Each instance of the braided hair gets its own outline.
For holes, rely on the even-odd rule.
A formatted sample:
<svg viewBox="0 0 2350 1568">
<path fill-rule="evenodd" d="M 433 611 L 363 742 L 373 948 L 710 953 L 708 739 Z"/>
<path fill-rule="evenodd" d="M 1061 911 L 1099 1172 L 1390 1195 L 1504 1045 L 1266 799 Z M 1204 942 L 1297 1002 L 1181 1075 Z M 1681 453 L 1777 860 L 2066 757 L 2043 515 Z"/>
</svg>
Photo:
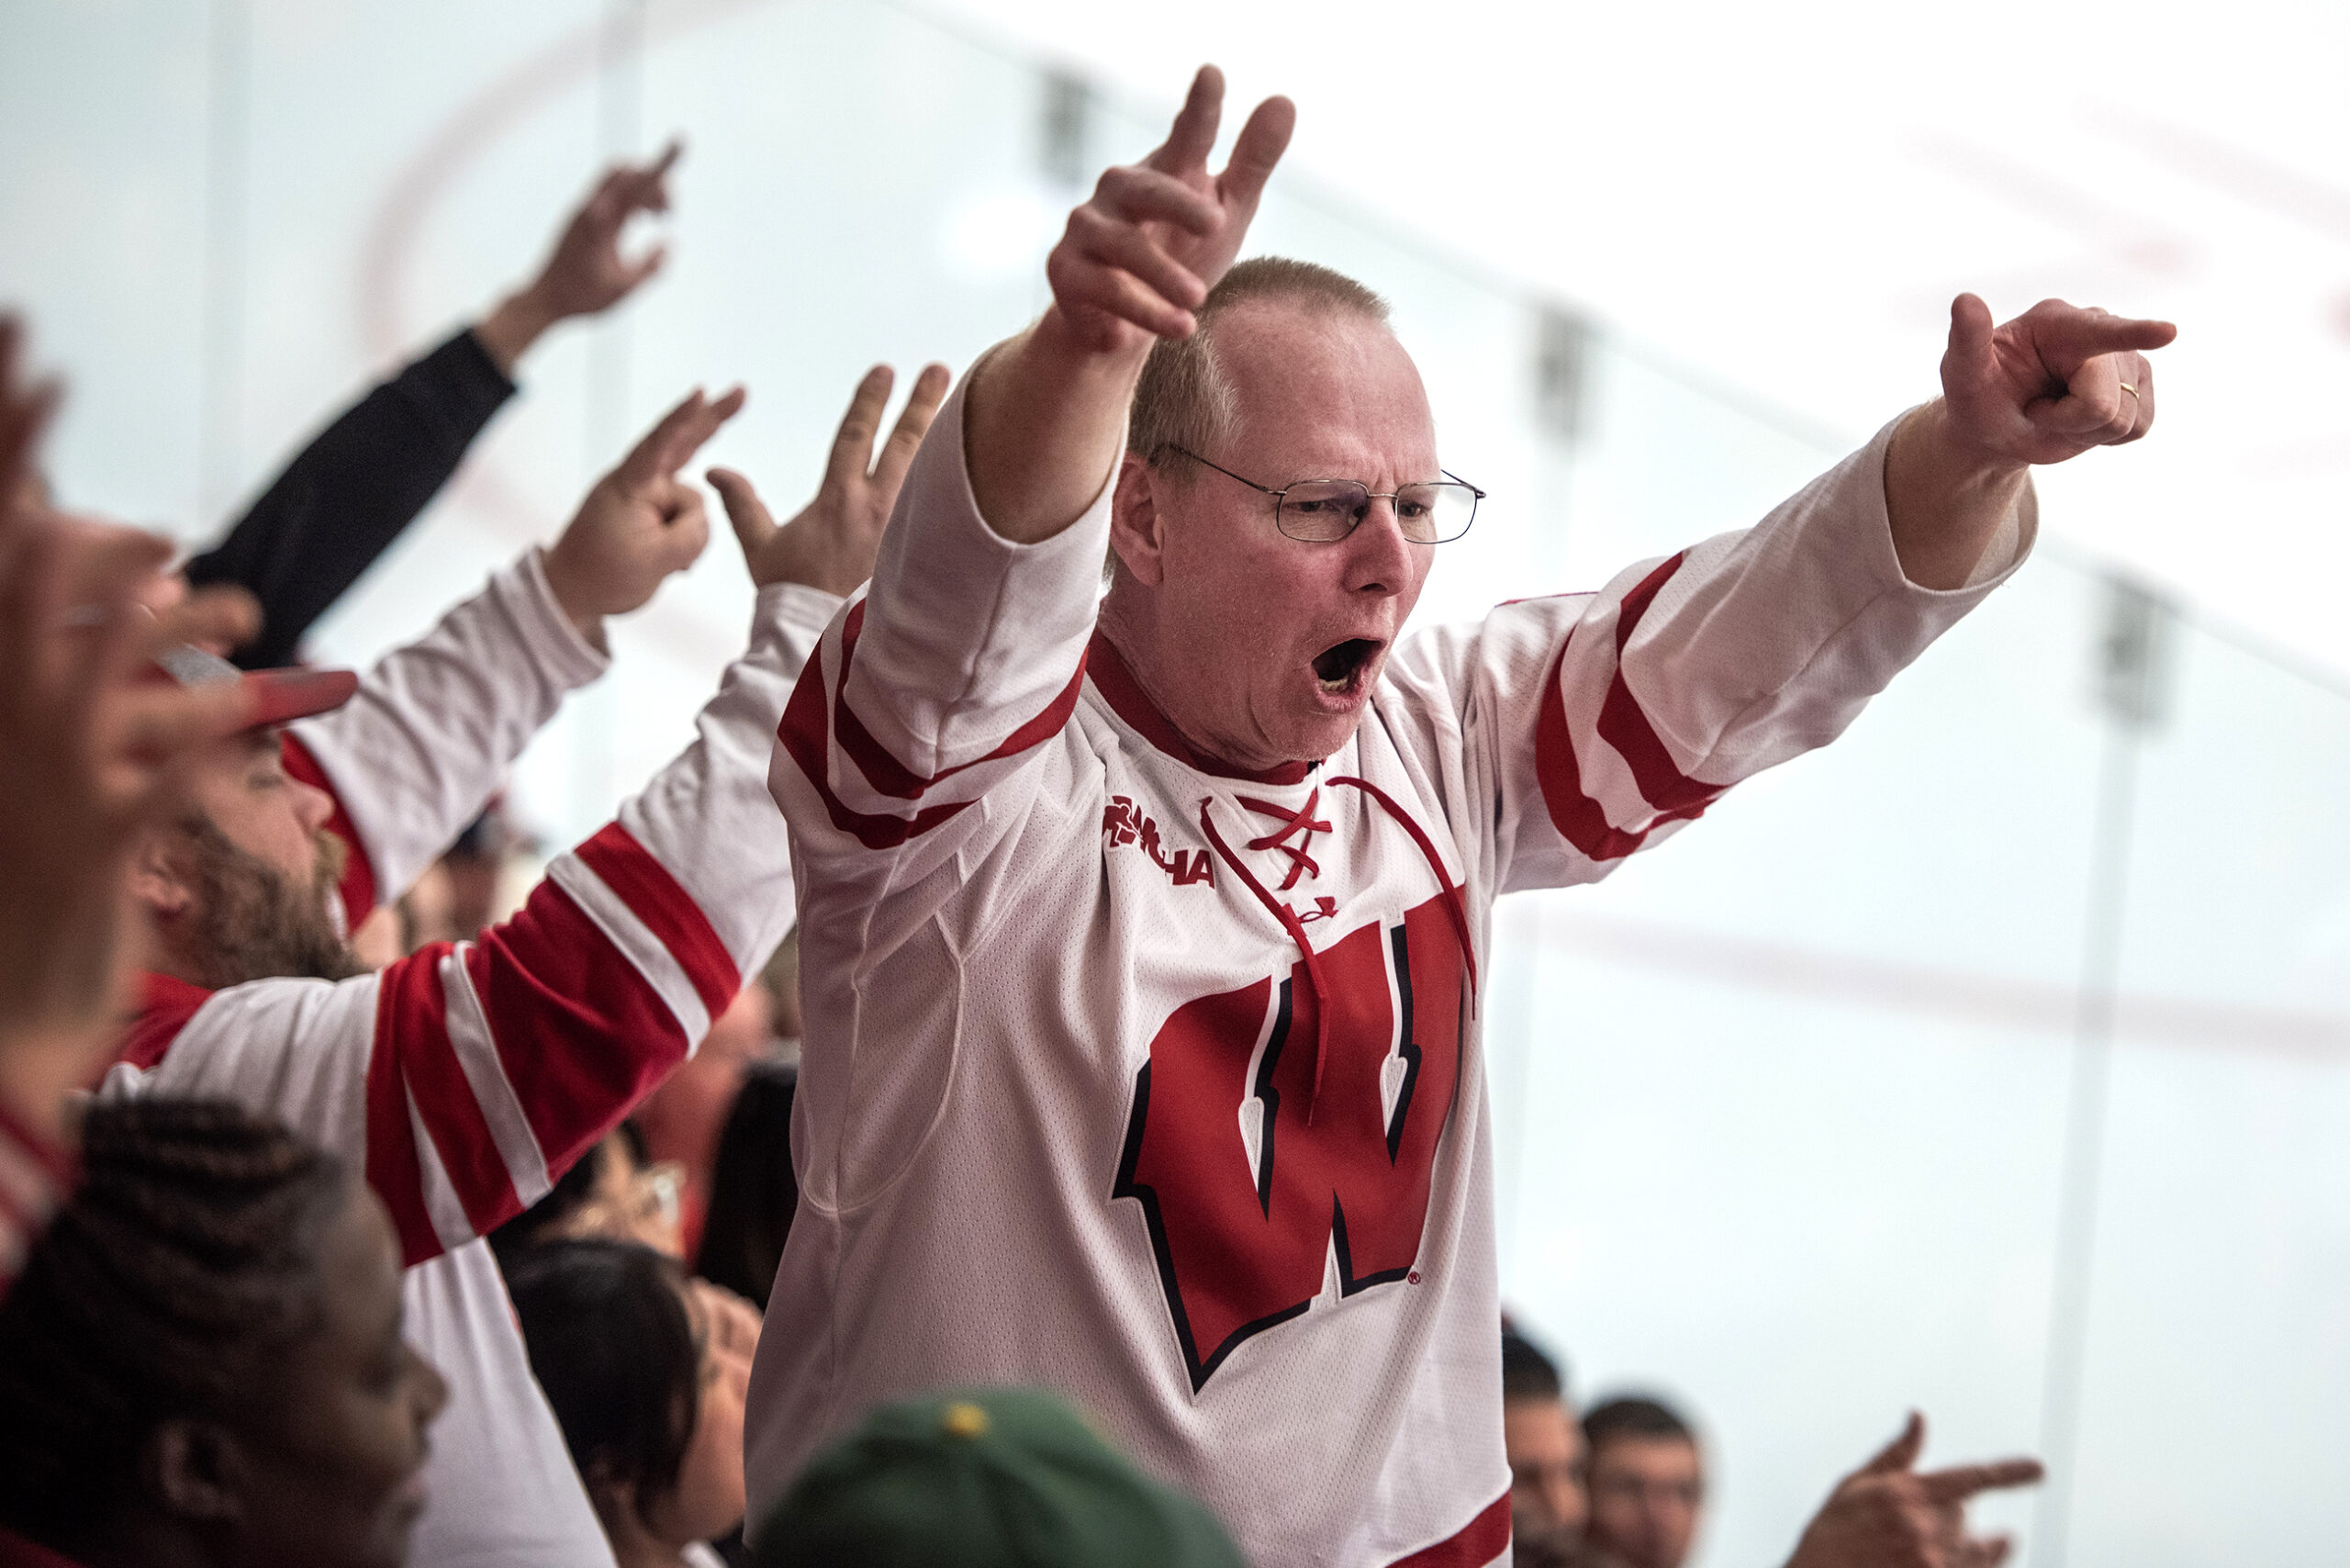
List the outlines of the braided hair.
<svg viewBox="0 0 2350 1568">
<path fill-rule="evenodd" d="M 265 1388 L 267 1355 L 315 1321 L 318 1246 L 348 1196 L 345 1168 L 280 1126 L 225 1103 L 150 1097 L 89 1106 L 82 1126 L 84 1183 L 31 1252 L 17 1285 L 0 1306 L 0 1524 L 63 1551 L 95 1538 L 131 1505 L 143 1445 L 158 1423 L 181 1417 L 229 1418 Z"/>
</svg>

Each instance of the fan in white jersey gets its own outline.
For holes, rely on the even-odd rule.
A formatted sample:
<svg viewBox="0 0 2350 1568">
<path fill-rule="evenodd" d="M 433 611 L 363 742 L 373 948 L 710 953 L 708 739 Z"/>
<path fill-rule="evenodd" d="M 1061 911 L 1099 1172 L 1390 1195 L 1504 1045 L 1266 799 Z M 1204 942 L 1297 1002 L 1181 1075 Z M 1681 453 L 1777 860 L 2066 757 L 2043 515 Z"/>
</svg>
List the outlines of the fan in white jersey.
<svg viewBox="0 0 2350 1568">
<path fill-rule="evenodd" d="M 749 645 L 697 720 L 698 739 L 588 840 L 557 858 L 520 912 L 468 943 L 434 943 L 374 974 L 358 974 L 321 902 L 332 893 L 345 929 L 403 890 L 483 806 L 515 756 L 571 690 L 603 669 L 603 618 L 634 610 L 707 542 L 704 504 L 677 472 L 743 401 L 689 397 L 595 488 L 554 546 L 528 554 L 420 640 L 381 661 L 340 711 L 216 744 L 188 768 L 176 810 L 139 846 L 130 883 L 146 928 L 142 1004 L 103 1092 L 220 1097 L 274 1116 L 361 1170 L 390 1212 L 403 1251 L 407 1333 L 448 1378 L 451 1402 L 436 1430 L 413 1558 L 446 1568 L 590 1568 L 613 1559 L 529 1361 L 484 1234 L 534 1200 L 688 1053 L 782 936 L 791 916 L 788 849 L 764 788 L 769 736 L 814 635 L 868 567 L 890 501 L 946 383 L 933 366 L 868 475 L 890 374 L 877 368 L 858 388 L 818 498 L 788 527 L 738 526 L 757 595 Z"/>
<path fill-rule="evenodd" d="M 1427 574 L 1476 498 L 1443 469 L 1418 373 L 1367 290 L 1303 263 L 1232 263 L 1294 115 L 1280 98 L 1254 112 L 1221 176 L 1208 171 L 1223 89 L 1208 70 L 1158 151 L 1103 177 L 1052 254 L 1045 316 L 979 361 L 916 459 L 869 587 L 827 629 L 786 710 L 771 783 L 792 828 L 807 1025 L 794 1137 L 802 1192 L 753 1379 L 748 1459 L 754 1519 L 814 1449 L 876 1402 L 930 1385 L 1042 1382 L 1069 1394 L 1149 1469 L 1205 1498 L 1260 1564 L 1484 1564 L 1507 1554 L 1488 1126 L 1475 990 L 1499 893 L 1595 879 L 1751 773 L 1834 738 L 1883 684 L 2022 561 L 2036 526 L 2027 467 L 2143 433 L 2154 397 L 2143 357 L 2172 330 L 2049 303 L 1998 329 L 1973 296 L 1956 304 L 1942 398 L 1912 411 L 1751 529 L 1628 568 L 1600 593 L 1535 599 L 1402 639 Z"/>
</svg>

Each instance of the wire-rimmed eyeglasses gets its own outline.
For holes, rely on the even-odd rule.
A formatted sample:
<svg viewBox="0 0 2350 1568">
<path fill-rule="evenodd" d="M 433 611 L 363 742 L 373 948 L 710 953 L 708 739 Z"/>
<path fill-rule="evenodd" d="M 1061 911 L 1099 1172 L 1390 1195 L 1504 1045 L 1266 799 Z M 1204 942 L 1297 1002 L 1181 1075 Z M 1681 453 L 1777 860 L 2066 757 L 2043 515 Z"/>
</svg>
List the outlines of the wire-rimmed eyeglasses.
<svg viewBox="0 0 2350 1568">
<path fill-rule="evenodd" d="M 1444 480 L 1402 485 L 1395 492 L 1373 492 L 1363 482 L 1328 479 L 1303 480 L 1278 489 L 1251 481 L 1181 446 L 1170 444 L 1165 450 L 1177 453 L 1275 499 L 1277 526 L 1285 536 L 1305 542 L 1335 542 L 1348 537 L 1369 513 L 1372 500 L 1390 499 L 1403 537 L 1413 543 L 1438 543 L 1454 541 L 1467 532 L 1485 492 L 1443 469 Z"/>
</svg>

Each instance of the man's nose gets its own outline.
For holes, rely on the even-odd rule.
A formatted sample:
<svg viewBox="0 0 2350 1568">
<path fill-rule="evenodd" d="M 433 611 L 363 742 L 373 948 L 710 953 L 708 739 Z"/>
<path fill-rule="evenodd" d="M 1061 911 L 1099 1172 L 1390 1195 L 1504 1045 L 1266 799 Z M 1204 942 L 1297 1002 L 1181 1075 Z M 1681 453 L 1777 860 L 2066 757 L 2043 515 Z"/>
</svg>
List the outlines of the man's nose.
<svg viewBox="0 0 2350 1568">
<path fill-rule="evenodd" d="M 307 831 L 315 833 L 323 829 L 331 818 L 334 808 L 334 798 L 326 791 L 308 784 L 297 782 L 295 786 L 297 792 L 297 814 Z"/>
<path fill-rule="evenodd" d="M 1404 535 L 1391 498 L 1371 498 L 1364 515 L 1344 543 L 1349 553 L 1346 586 L 1352 591 L 1389 596 L 1401 593 L 1411 585 L 1416 566 L 1414 546 Z"/>
</svg>

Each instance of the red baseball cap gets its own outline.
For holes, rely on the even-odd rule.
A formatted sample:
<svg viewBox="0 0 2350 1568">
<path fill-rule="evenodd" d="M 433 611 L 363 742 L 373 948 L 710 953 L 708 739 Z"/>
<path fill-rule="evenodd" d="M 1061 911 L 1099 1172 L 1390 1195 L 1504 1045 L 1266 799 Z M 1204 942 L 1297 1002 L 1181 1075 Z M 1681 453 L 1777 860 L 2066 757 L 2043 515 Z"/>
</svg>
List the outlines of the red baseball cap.
<svg viewBox="0 0 2350 1568">
<path fill-rule="evenodd" d="M 156 662 L 165 674 L 187 687 L 241 681 L 253 700 L 255 711 L 249 727 L 274 726 L 338 708 L 352 697 L 359 680 L 355 673 L 348 670 L 315 670 L 289 667 L 255 672 L 242 671 L 228 660 L 192 644 L 183 644 L 156 655 Z"/>
</svg>

